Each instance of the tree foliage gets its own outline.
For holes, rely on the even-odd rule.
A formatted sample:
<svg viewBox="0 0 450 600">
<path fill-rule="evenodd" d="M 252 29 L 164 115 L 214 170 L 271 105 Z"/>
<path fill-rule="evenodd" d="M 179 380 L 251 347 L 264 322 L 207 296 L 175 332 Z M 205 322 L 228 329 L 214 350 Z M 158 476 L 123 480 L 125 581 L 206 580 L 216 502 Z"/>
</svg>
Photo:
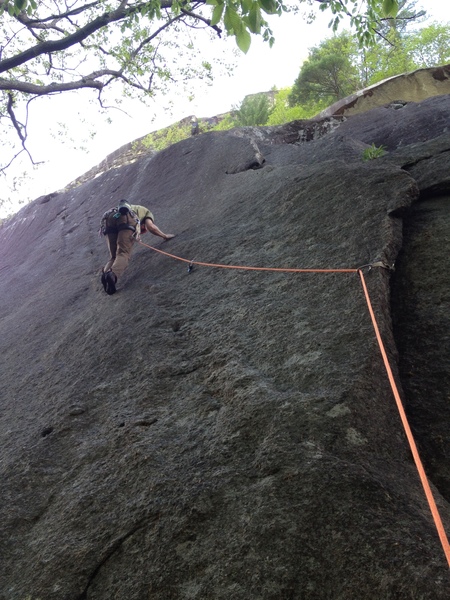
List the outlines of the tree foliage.
<svg viewBox="0 0 450 600">
<path fill-rule="evenodd" d="M 11 130 L 18 138 L 20 152 L 27 151 L 28 122 L 31 102 L 41 97 L 87 89 L 95 92 L 101 107 L 116 103 L 123 94 L 138 94 L 149 97 L 197 76 L 211 77 L 211 65 L 208 58 L 194 51 L 198 28 L 207 29 L 214 36 L 228 35 L 234 37 L 239 48 L 244 52 L 248 51 L 252 35 L 260 35 L 271 45 L 274 41 L 267 17 L 294 9 L 303 2 L 310 2 L 333 15 L 332 26 L 336 28 L 342 15 L 348 14 L 362 44 L 373 39 L 382 20 L 396 15 L 399 0 L 367 0 L 361 5 L 359 0 L 243 0 L 54 0 L 0 0 L 0 123 L 3 140 Z M 195 36 L 184 38 L 182 32 L 194 32 Z"/>
<path fill-rule="evenodd" d="M 434 23 L 419 30 L 408 37 L 405 45 L 405 49 L 411 56 L 414 63 L 417 67 L 428 67 L 446 64 L 450 63 L 450 24 Z"/>
<path fill-rule="evenodd" d="M 246 96 L 239 106 L 233 111 L 233 119 L 235 123 L 235 126 L 252 126 L 265 125 L 267 122 L 272 108 L 272 104 L 267 94 L 263 93 L 254 95 Z"/>
<path fill-rule="evenodd" d="M 275 92 L 274 104 L 266 124 L 271 126 L 283 124 L 292 121 L 309 118 L 321 110 L 317 108 L 317 105 L 301 105 L 290 106 L 289 101 L 289 97 L 292 88 L 284 88 Z"/>
<path fill-rule="evenodd" d="M 406 32 L 400 36 L 395 31 L 387 35 L 392 44 L 386 43 L 378 44 L 376 48 L 366 49 L 360 59 L 359 66 L 364 86 L 371 85 L 390 77 L 420 68 L 428 68 L 448 63 L 450 59 L 450 25 L 434 23 L 413 32 Z"/>
<path fill-rule="evenodd" d="M 380 35 L 383 24 L 386 20 L 396 18 L 399 10 L 399 3 L 403 0 L 366 0 L 362 2 L 355 0 L 318 0 L 320 3 L 320 9 L 324 11 L 330 9 L 333 15 L 330 25 L 334 32 L 337 30 L 343 18 L 346 17 L 349 19 L 351 28 L 355 30 L 360 45 L 365 46 L 373 43 L 377 35 Z"/>
<path fill-rule="evenodd" d="M 361 89 L 387 78 L 420 68 L 427 68 L 448 63 L 450 59 L 450 25 L 434 23 L 428 26 L 409 31 L 411 26 L 421 22 L 424 11 L 415 11 L 416 1 L 400 0 L 399 12 L 395 18 L 386 19 L 381 25 L 382 33 L 375 44 L 361 48 L 357 35 L 345 31 L 321 42 L 318 46 L 311 48 L 307 59 L 303 64 L 289 96 L 289 102 L 291 106 L 315 104 L 324 108 L 324 103 L 328 105 Z"/>
<path fill-rule="evenodd" d="M 419 10 L 416 8 L 417 4 L 417 0 L 399 0 L 397 13 L 395 15 L 387 17 L 381 20 L 379 24 L 379 38 L 385 39 L 388 33 L 395 31 L 400 36 L 406 33 L 408 28 L 421 21 L 426 14 L 426 11 L 421 9 Z"/>
<path fill-rule="evenodd" d="M 345 97 L 360 87 L 360 79 L 357 64 L 359 49 L 355 38 L 347 32 L 321 42 L 318 46 L 311 49 L 308 58 L 303 64 L 289 96 L 289 102 L 292 107 L 298 104 L 307 104 L 311 102 L 323 104 L 330 104 L 341 98 Z"/>
<path fill-rule="evenodd" d="M 178 123 L 157 132 L 148 134 L 140 143 L 146 148 L 151 148 L 156 151 L 160 151 L 178 142 L 188 138 L 191 136 L 191 128 L 189 124 L 183 123 Z"/>
</svg>

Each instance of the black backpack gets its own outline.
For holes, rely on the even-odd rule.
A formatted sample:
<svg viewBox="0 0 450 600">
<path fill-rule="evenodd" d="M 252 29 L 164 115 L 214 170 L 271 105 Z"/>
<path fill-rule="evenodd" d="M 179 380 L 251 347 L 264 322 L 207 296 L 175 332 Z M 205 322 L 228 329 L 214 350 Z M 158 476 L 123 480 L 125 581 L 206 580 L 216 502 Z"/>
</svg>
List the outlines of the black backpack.
<svg viewBox="0 0 450 600">
<path fill-rule="evenodd" d="M 118 206 L 108 210 L 103 215 L 100 227 L 100 233 L 104 235 L 112 233 L 117 233 L 120 231 L 128 229 L 134 231 L 138 236 L 140 233 L 140 221 L 138 215 L 133 211 L 128 203 L 121 201 Z"/>
</svg>

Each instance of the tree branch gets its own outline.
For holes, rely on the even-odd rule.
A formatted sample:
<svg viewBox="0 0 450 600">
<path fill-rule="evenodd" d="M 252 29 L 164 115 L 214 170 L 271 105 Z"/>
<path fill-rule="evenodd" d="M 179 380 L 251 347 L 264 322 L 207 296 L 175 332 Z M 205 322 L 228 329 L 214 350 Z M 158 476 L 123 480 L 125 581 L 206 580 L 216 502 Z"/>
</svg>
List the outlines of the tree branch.
<svg viewBox="0 0 450 600">
<path fill-rule="evenodd" d="M 204 17 L 195 13 L 182 8 L 181 7 L 181 12 L 185 15 L 193 18 L 203 22 L 209 27 L 210 27 L 215 30 L 218 35 L 219 39 L 221 37 L 222 31 L 217 25 L 211 26 L 211 20 Z"/>
<path fill-rule="evenodd" d="M 8 93 L 7 96 L 8 97 L 7 104 L 7 111 L 14 127 L 23 145 L 27 136 L 23 135 L 21 126 L 18 122 L 15 115 L 13 107 L 14 107 L 14 99 L 12 93 Z M 25 129 L 26 131 L 26 126 Z"/>
<path fill-rule="evenodd" d="M 28 27 L 29 26 L 38 28 L 42 28 L 46 27 L 43 24 L 50 21 L 54 23 L 58 21 L 71 16 L 75 16 L 82 13 L 86 10 L 94 7 L 98 5 L 100 1 L 96 0 L 95 2 L 90 3 L 64 13 L 53 15 L 40 19 L 35 19 L 31 18 L 24 12 L 20 13 L 16 18 L 20 22 Z"/>
<path fill-rule="evenodd" d="M 156 37 L 165 29 L 171 25 L 176 21 L 181 19 L 181 15 L 177 15 L 168 21 L 144 40 L 139 45 L 131 54 L 132 60 L 139 54 L 143 47 L 149 43 Z"/>
<path fill-rule="evenodd" d="M 66 37 L 56 40 L 45 41 L 15 56 L 8 59 L 4 59 L 0 64 L 0 73 L 10 70 L 44 54 L 57 52 L 68 48 L 84 40 L 95 32 L 111 23 L 122 20 L 129 16 L 138 12 L 145 6 L 145 3 L 137 4 L 130 8 L 128 5 L 128 0 L 124 0 L 117 10 L 105 13 Z M 170 8 L 172 5 L 172 0 L 162 0 L 161 4 L 161 8 Z"/>
<path fill-rule="evenodd" d="M 21 141 L 22 149 L 13 156 L 9 162 L 9 163 L 2 167 L 0 167 L 0 173 L 4 174 L 6 171 L 14 161 L 22 152 L 26 152 L 30 160 L 33 165 L 40 164 L 35 162 L 32 157 L 26 146 L 27 132 L 27 124 L 23 125 L 18 122 L 14 110 L 14 98 L 12 93 L 7 93 L 8 98 L 7 103 L 7 111 L 10 119 Z M 26 123 L 28 120 L 28 102 L 27 105 L 27 114 Z"/>
<path fill-rule="evenodd" d="M 92 88 L 100 90 L 104 88 L 107 83 L 97 80 L 100 78 L 108 75 L 114 78 L 122 78 L 122 71 L 103 69 L 105 70 L 96 71 L 76 81 L 63 83 L 59 83 L 53 82 L 48 85 L 39 85 L 28 82 L 24 82 L 16 80 L 9 80 L 0 78 L 0 90 L 12 90 L 28 94 L 39 96 L 61 92 L 85 88 Z"/>
</svg>

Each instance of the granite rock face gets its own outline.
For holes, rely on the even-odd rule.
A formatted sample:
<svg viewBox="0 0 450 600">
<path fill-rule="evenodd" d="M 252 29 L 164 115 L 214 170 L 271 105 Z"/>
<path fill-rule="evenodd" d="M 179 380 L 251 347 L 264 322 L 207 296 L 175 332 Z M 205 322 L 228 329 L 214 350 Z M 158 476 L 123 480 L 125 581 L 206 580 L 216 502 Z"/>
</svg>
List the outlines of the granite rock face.
<svg viewBox="0 0 450 600">
<path fill-rule="evenodd" d="M 105 241 L 96 235 L 102 213 L 122 198 L 150 207 L 160 228 L 177 236 L 167 244 L 146 234 L 143 243 L 190 261 L 240 266 L 317 269 L 362 269 L 384 342 L 445 527 L 450 532 L 450 492 L 448 414 L 449 289 L 446 248 L 449 235 L 450 167 L 449 96 L 443 95 L 398 109 L 386 106 L 352 117 L 334 120 L 305 142 L 305 122 L 275 128 L 250 128 L 200 135 L 97 177 L 70 191 L 40 198 L 20 211 L 0 230 L 1 473 L 0 600 L 249 600 L 369 600 L 448 600 L 449 568 L 404 433 L 374 333 L 358 273 L 251 271 L 188 264 L 139 244 L 114 297 L 104 294 L 99 273 L 107 258 Z M 373 143 L 387 147 L 384 157 L 364 163 L 361 152 Z"/>
<path fill-rule="evenodd" d="M 372 85 L 338 101 L 320 113 L 318 118 L 341 115 L 349 116 L 363 113 L 377 107 L 389 104 L 394 108 L 400 108 L 407 102 L 419 102 L 435 96 L 450 94 L 450 64 L 435 67 L 418 69 L 414 71 L 391 77 Z"/>
</svg>

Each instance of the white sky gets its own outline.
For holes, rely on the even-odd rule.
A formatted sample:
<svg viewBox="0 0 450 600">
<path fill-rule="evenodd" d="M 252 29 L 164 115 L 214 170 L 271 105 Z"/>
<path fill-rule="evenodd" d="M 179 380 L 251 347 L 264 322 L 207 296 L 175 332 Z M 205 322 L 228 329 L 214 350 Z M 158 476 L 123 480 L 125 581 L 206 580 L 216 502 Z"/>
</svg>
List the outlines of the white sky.
<svg viewBox="0 0 450 600">
<path fill-rule="evenodd" d="M 287 15 L 271 17 L 269 23 L 274 32 L 276 41 L 272 49 L 259 38 L 254 37 L 248 55 L 238 54 L 237 65 L 231 77 L 227 75 L 216 77 L 211 87 L 201 90 L 192 102 L 176 95 L 160 97 L 151 107 L 144 107 L 137 100 L 127 106 L 128 115 L 113 109 L 109 115 L 113 121 L 111 125 L 106 125 L 104 117 L 98 117 L 95 108 L 87 102 L 89 92 L 85 91 L 69 99 L 65 94 L 35 103 L 40 112 L 30 116 L 35 129 L 31 131 L 29 147 L 34 159 L 47 161 L 37 169 L 33 169 L 26 157 L 9 172 L 7 179 L 0 177 L 0 198 L 12 197 L 13 205 L 8 211 L 17 210 L 19 203 L 60 189 L 99 163 L 109 154 L 124 144 L 193 114 L 199 117 L 209 117 L 226 112 L 241 102 L 246 95 L 270 90 L 274 86 L 281 88 L 291 86 L 294 82 L 310 48 L 332 34 L 327 26 L 332 14 L 319 14 L 315 23 L 308 25 L 301 15 Z M 450 22 L 450 2 L 441 0 L 424 0 L 418 4 L 424 6 L 431 18 L 444 22 Z M 26 183 L 16 193 L 11 193 L 11 182 L 15 175 L 27 171 Z M 67 131 L 55 139 L 48 125 L 50 121 L 64 123 Z M 84 149 L 80 149 L 80 140 L 95 129 L 95 137 L 86 144 Z M 231 53 L 236 47 L 232 39 L 224 43 Z M 172 104 L 172 112 L 168 115 L 165 109 L 170 100 Z M 79 112 L 87 120 L 88 124 L 82 124 Z M 206 53 L 209 60 L 211 48 Z"/>
</svg>

